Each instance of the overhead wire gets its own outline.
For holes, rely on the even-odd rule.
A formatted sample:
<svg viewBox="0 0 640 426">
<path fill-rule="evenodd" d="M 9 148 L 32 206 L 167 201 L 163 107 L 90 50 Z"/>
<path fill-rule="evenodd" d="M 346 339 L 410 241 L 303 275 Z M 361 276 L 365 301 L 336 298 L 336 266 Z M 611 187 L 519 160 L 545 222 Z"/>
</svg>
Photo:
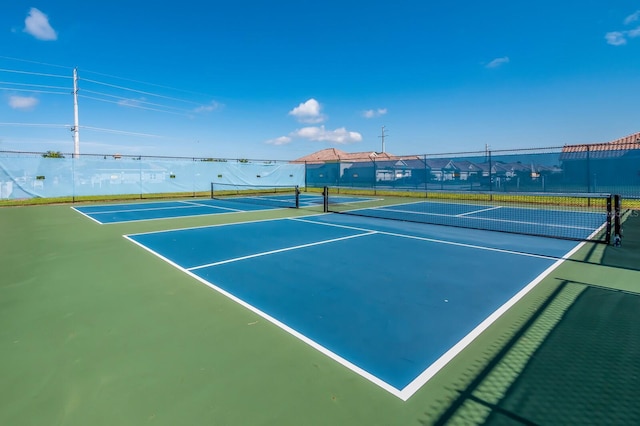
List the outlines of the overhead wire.
<svg viewBox="0 0 640 426">
<path fill-rule="evenodd" d="M 99 98 L 80 94 L 77 94 L 79 98 L 89 99 L 107 103 L 133 108 L 158 112 L 161 112 L 175 115 L 188 116 L 188 113 L 180 113 L 154 108 L 147 107 L 135 104 L 136 100 L 132 100 L 128 103 L 124 103 L 116 101 Z"/>
<path fill-rule="evenodd" d="M 15 70 L 0 68 L 0 72 L 22 74 L 40 76 L 59 78 L 71 79 L 73 78 L 72 76 L 68 76 L 52 74 L 36 72 L 25 71 L 19 70 Z"/>
<path fill-rule="evenodd" d="M 48 94 L 64 95 L 68 95 L 71 93 L 65 92 L 58 92 L 41 90 L 27 89 L 16 88 L 0 87 L 0 90 L 7 91 L 16 91 L 33 93 Z"/>
<path fill-rule="evenodd" d="M 172 90 L 173 91 L 187 93 L 202 96 L 212 97 L 211 95 L 192 91 L 154 83 L 146 82 L 138 80 L 122 77 L 112 75 L 84 69 L 82 71 L 84 75 L 84 73 L 94 74 L 106 77 L 137 83 L 155 87 Z"/>
<path fill-rule="evenodd" d="M 91 90 L 84 87 L 85 85 L 97 85 L 126 92 L 134 93 L 145 96 L 202 107 L 209 104 L 163 94 L 110 83 L 98 80 L 84 78 L 80 75 L 77 97 L 137 109 L 188 117 L 193 116 L 196 112 L 196 108 L 190 110 L 166 103 L 151 102 L 143 99 L 134 99 L 114 94 Z M 73 88 L 32 83 L 0 81 L 0 90 L 6 91 L 27 92 L 38 94 L 45 94 L 66 95 L 73 94 Z M 87 73 L 96 75 L 179 92 L 202 96 L 211 96 L 204 94 L 157 84 L 86 70 L 82 70 L 82 74 Z M 0 72 L 37 77 L 73 79 L 73 76 L 5 68 L 0 68 Z M 96 127 L 84 126 L 80 125 L 80 129 L 119 134 L 153 137 L 163 137 L 157 135 Z M 65 66 L 4 56 L 0 56 L 0 59 L 4 59 L 71 70 L 75 68 Z M 0 125 L 28 126 L 33 127 L 45 127 L 72 128 L 68 125 L 35 123 L 0 123 Z M 59 92 L 41 89 L 50 89 L 65 90 L 65 92 Z M 83 93 L 93 94 L 97 96 L 88 96 Z"/>
<path fill-rule="evenodd" d="M 171 100 L 187 103 L 198 105 L 201 105 L 201 103 L 196 102 L 177 98 L 158 94 L 150 92 L 134 89 L 98 81 L 82 78 L 79 80 L 114 88 L 115 88 L 140 94 Z"/>
<path fill-rule="evenodd" d="M 125 97 L 110 94 L 106 93 L 93 91 L 85 89 L 81 89 L 83 93 L 89 93 L 108 97 L 122 100 L 123 101 L 130 101 L 136 103 L 168 108 L 186 112 L 190 112 L 191 111 L 180 108 L 164 105 L 138 99 L 133 99 Z M 126 104 L 125 104 L 120 105 L 131 106 Z"/>
<path fill-rule="evenodd" d="M 19 86 L 29 86 L 43 88 L 56 89 L 67 90 L 71 90 L 71 88 L 69 87 L 59 86 L 55 86 L 43 85 L 27 83 L 23 83 L 4 81 L 0 81 L 0 84 L 9 84 Z"/>
</svg>

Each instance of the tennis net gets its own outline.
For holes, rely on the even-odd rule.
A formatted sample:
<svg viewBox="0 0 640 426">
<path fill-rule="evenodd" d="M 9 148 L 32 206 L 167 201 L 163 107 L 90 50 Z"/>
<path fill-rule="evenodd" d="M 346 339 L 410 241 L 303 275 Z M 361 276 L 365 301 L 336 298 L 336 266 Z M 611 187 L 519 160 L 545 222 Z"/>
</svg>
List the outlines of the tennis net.
<svg viewBox="0 0 640 426">
<path fill-rule="evenodd" d="M 612 196 L 608 194 L 585 193 L 579 194 L 555 193 L 499 193 L 465 192 L 384 191 L 349 190 L 343 187 L 324 187 L 324 211 L 329 212 L 395 220 L 540 236 L 580 241 L 593 241 L 606 243 L 610 242 L 612 222 Z"/>
<path fill-rule="evenodd" d="M 299 195 L 300 191 L 298 186 L 273 186 L 245 185 L 221 183 L 211 183 L 211 198 L 221 200 L 243 203 L 255 204 L 279 208 L 299 208 Z"/>
</svg>

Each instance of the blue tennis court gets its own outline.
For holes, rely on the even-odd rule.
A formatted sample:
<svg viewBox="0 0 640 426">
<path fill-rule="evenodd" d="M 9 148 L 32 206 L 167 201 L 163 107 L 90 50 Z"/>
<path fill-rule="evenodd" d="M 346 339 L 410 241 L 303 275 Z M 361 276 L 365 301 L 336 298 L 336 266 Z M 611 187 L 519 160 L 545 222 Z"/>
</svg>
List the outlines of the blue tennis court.
<svg viewBox="0 0 640 426">
<path fill-rule="evenodd" d="M 256 211 L 289 208 L 295 206 L 295 199 L 290 195 L 267 195 L 247 197 L 237 197 L 226 199 L 208 199 L 115 204 L 96 205 L 76 207 L 71 207 L 75 210 L 98 223 L 105 224 L 161 219 L 165 219 L 218 214 L 250 212 Z M 313 207 L 322 206 L 323 198 L 321 194 L 304 193 L 299 196 L 299 207 Z M 363 202 L 362 198 L 345 197 L 340 198 L 342 203 Z"/>
<path fill-rule="evenodd" d="M 405 401 L 500 315 L 526 293 L 578 246 L 576 242 L 544 238 L 332 214 L 251 222 L 129 235 L 128 239 L 275 324 L 358 374 Z"/>
</svg>

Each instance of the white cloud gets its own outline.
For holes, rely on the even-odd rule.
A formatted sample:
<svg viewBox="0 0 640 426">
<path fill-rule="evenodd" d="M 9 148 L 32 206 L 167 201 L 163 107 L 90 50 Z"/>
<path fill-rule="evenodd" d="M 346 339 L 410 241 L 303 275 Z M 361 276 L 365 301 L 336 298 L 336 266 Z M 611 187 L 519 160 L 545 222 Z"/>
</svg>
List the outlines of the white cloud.
<svg viewBox="0 0 640 426">
<path fill-rule="evenodd" d="M 614 46 L 618 46 L 623 45 L 627 43 L 627 41 L 623 32 L 617 31 L 613 31 L 615 32 L 610 32 L 604 35 L 608 45 L 609 44 Z"/>
<path fill-rule="evenodd" d="M 142 98 L 138 100 L 136 99 L 124 99 L 117 102 L 118 105 L 126 107 L 141 107 L 142 104 L 145 103 L 145 98 Z"/>
<path fill-rule="evenodd" d="M 319 102 L 312 98 L 301 104 L 291 110 L 288 114 L 294 116 L 299 122 L 312 124 L 319 123 L 323 122 L 326 118 L 321 112 L 321 106 Z"/>
<path fill-rule="evenodd" d="M 627 34 L 629 38 L 631 38 L 640 37 L 640 27 L 637 28 L 632 30 L 628 30 Z"/>
<path fill-rule="evenodd" d="M 52 28 L 46 15 L 36 8 L 32 7 L 25 21 L 25 25 L 24 32 L 25 32 L 40 40 L 57 40 L 57 32 Z"/>
<path fill-rule="evenodd" d="M 496 58 L 489 62 L 485 67 L 490 69 L 495 68 L 502 66 L 502 65 L 510 62 L 509 58 L 505 56 L 505 57 Z"/>
<path fill-rule="evenodd" d="M 305 127 L 297 130 L 291 133 L 291 137 L 297 137 L 314 141 L 328 142 L 338 144 L 345 144 L 358 142 L 362 141 L 362 136 L 359 132 L 348 131 L 343 127 L 333 130 L 326 130 L 324 126 L 312 126 L 310 127 Z"/>
<path fill-rule="evenodd" d="M 373 109 L 367 110 L 362 113 L 363 117 L 368 118 L 373 118 L 381 116 L 386 114 L 388 109 L 384 108 L 379 108 L 377 109 Z"/>
<path fill-rule="evenodd" d="M 198 106 L 200 107 L 195 108 L 193 112 L 198 113 L 205 113 L 214 111 L 220 108 L 221 106 L 222 105 L 215 101 L 211 101 L 211 103 L 206 105 Z"/>
<path fill-rule="evenodd" d="M 627 44 L 629 38 L 633 38 L 640 37 L 640 27 L 631 30 L 615 31 L 609 32 L 605 34 L 605 39 L 608 44 L 615 46 L 619 46 Z M 629 25 L 639 20 L 640 20 L 640 9 L 624 19 L 624 24 Z"/>
<path fill-rule="evenodd" d="M 630 15 L 625 18 L 624 23 L 626 25 L 628 25 L 639 20 L 640 18 L 640 10 L 637 11 Z"/>
<path fill-rule="evenodd" d="M 9 106 L 14 109 L 26 110 L 30 110 L 34 108 L 39 102 L 37 98 L 33 97 L 11 96 L 9 99 Z"/>
<path fill-rule="evenodd" d="M 349 131 L 344 127 L 338 128 L 334 130 L 328 130 L 322 125 L 320 126 L 311 126 L 300 128 L 290 133 L 286 136 L 282 136 L 274 139 L 267 140 L 266 143 L 273 145 L 284 145 L 292 143 L 296 139 L 304 139 L 311 141 L 326 142 L 336 144 L 344 144 L 360 142 L 363 139 L 361 134 L 353 131 Z M 311 98 L 291 110 L 288 114 L 295 117 L 299 122 L 313 124 L 320 123 L 326 120 L 326 116 L 321 113 L 322 105 L 315 99 Z M 373 114 L 377 114 L 381 115 L 386 113 L 387 109 L 371 110 Z"/>
<path fill-rule="evenodd" d="M 292 142 L 292 138 L 287 136 L 282 136 L 277 138 L 269 140 L 265 143 L 278 146 L 288 144 Z"/>
</svg>

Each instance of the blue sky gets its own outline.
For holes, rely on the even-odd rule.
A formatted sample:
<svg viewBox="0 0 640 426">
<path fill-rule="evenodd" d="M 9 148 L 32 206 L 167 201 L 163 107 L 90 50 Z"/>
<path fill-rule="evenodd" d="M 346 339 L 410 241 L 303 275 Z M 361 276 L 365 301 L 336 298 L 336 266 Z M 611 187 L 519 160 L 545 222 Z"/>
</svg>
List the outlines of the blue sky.
<svg viewBox="0 0 640 426">
<path fill-rule="evenodd" d="M 0 29 L 0 150 L 73 152 L 72 68 L 78 67 L 80 146 L 81 153 L 194 156 L 291 160 L 330 146 L 346 151 L 380 151 L 382 126 L 386 126 L 385 151 L 395 154 L 441 153 L 483 150 L 487 143 L 493 149 L 558 146 L 566 144 L 605 142 L 640 131 L 640 1 L 609 0 L 513 2 L 500 0 L 435 2 L 420 0 L 377 1 L 327 0 L 322 2 L 237 0 L 233 2 L 184 0 L 180 2 L 81 2 L 70 0 L 27 2 L 20 0 L 1 6 Z"/>
</svg>

